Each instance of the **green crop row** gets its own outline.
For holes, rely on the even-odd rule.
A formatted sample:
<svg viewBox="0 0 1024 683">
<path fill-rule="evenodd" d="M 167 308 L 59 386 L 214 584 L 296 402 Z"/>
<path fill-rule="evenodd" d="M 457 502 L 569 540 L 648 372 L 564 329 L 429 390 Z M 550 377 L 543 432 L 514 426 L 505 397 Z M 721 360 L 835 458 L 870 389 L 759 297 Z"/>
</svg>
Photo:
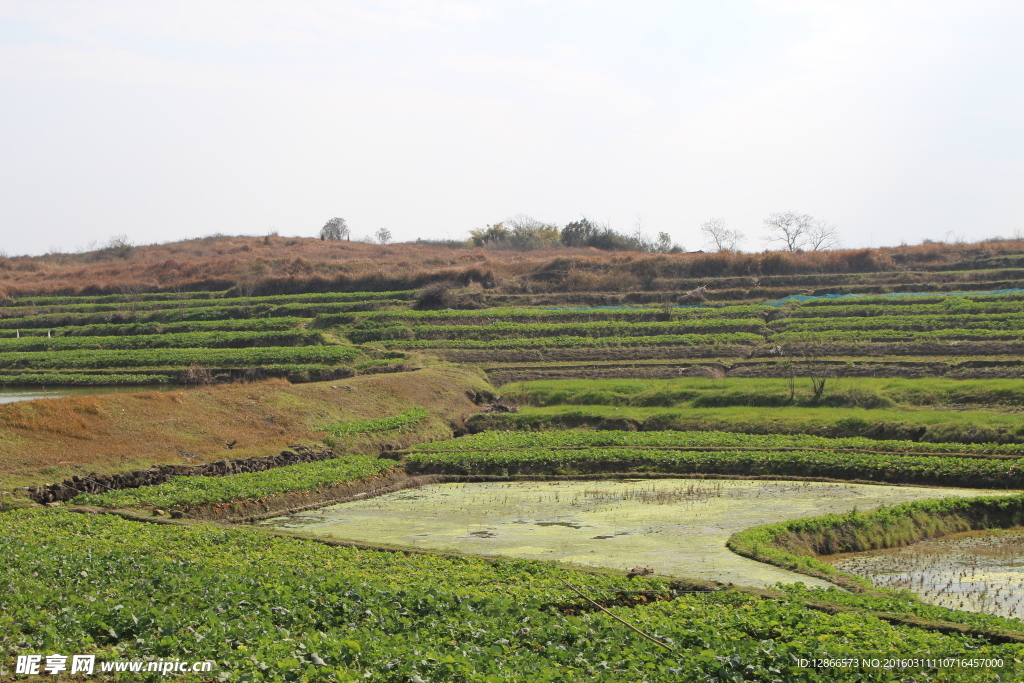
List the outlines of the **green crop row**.
<svg viewBox="0 0 1024 683">
<path fill-rule="evenodd" d="M 1020 301 L 1006 301 L 975 303 L 970 301 L 950 298 L 944 302 L 933 304 L 910 303 L 903 305 L 878 305 L 858 304 L 827 306 L 796 307 L 786 311 L 786 315 L 791 318 L 865 317 L 884 316 L 943 314 L 974 315 L 995 315 L 1005 313 L 1013 314 L 1021 311 Z M 948 302 L 962 301 L 957 306 Z"/>
<path fill-rule="evenodd" d="M 51 328 L 26 328 L 17 331 L 13 329 L 0 330 L 0 339 L 24 338 L 29 337 L 64 336 L 106 336 L 145 335 L 192 332 L 231 331 L 285 331 L 299 328 L 309 319 L 297 317 L 281 317 L 277 318 L 232 319 L 225 320 L 139 323 L 107 323 Z"/>
<path fill-rule="evenodd" d="M 96 654 L 98 661 L 156 658 L 214 661 L 214 672 L 175 677 L 184 683 L 217 680 L 227 683 L 277 681 L 395 683 L 401 681 L 451 681 L 485 683 L 744 681 L 889 681 L 984 682 L 1013 679 L 1024 650 L 1020 644 L 992 644 L 973 636 L 890 624 L 868 612 L 832 614 L 805 606 L 803 593 L 775 599 L 728 589 L 695 594 L 662 579 L 619 577 L 568 571 L 549 563 L 504 559 L 488 562 L 481 559 L 382 552 L 270 535 L 258 529 L 140 524 L 109 515 L 88 515 L 38 508 L 0 514 L 0 643 L 5 651 L 0 677 L 12 679 L 15 654 Z M 894 672 L 881 669 L 800 667 L 799 658 L 897 658 L 910 656 L 1002 658 L 1003 668 L 951 668 Z M 666 645 L 659 646 L 572 594 L 562 582 L 562 578 L 608 606 L 613 614 Z M 130 680 L 167 680 L 159 675 L 141 675 Z M 811 591 L 808 602 L 830 594 Z"/>
<path fill-rule="evenodd" d="M 98 374 L 64 373 L 30 373 L 0 374 L 0 385 L 30 386 L 89 386 L 166 384 L 172 382 L 175 378 L 162 374 L 132 374 L 120 373 Z"/>
<path fill-rule="evenodd" d="M 778 320 L 768 325 L 773 329 L 788 332 L 795 332 L 833 330 L 891 330 L 924 331 L 951 329 L 986 329 L 1019 330 L 1024 329 L 1024 314 L 1006 314 L 993 316 L 985 315 L 970 316 L 956 315 L 884 316 L 862 318 L 828 318 L 824 319 L 808 318 L 786 319 Z"/>
<path fill-rule="evenodd" d="M 582 406 L 525 407 L 516 413 L 478 414 L 469 420 L 472 431 L 493 430 L 536 430 L 576 428 L 623 429 L 626 424 L 643 431 L 701 431 L 708 430 L 757 434 L 809 434 L 828 437 L 865 437 L 875 439 L 892 439 L 939 443 L 946 442 L 983 444 L 1024 444 L 1024 422 L 1019 414 L 982 410 L 899 410 L 805 406 L 774 407 L 758 406 L 730 406 L 718 408 L 655 408 L 592 405 Z"/>
<path fill-rule="evenodd" d="M 884 296 L 853 296 L 830 299 L 812 299 L 798 303 L 799 308 L 822 307 L 829 308 L 856 305 L 867 305 L 890 306 L 940 304 L 952 309 L 963 307 L 972 307 L 978 304 L 1008 302 L 1019 302 L 1024 301 L 1024 294 L 1016 293 L 1001 294 L 943 293 L 911 296 L 888 295 Z"/>
<path fill-rule="evenodd" d="M 875 409 L 899 406 L 918 407 L 962 406 L 966 404 L 982 406 L 1016 406 L 1024 404 L 1024 383 L 1011 379 L 957 380 L 934 378 L 907 379 L 859 377 L 830 381 L 821 396 L 814 397 L 810 379 L 752 378 L 730 378 L 714 379 L 687 377 L 672 379 L 549 380 L 511 384 L 503 387 L 503 395 L 508 401 L 535 406 L 580 405 L 711 408 L 724 407 L 785 407 L 852 408 Z M 801 369 L 798 361 L 791 368 L 799 373 Z"/>
<path fill-rule="evenodd" d="M 576 309 L 568 308 L 491 308 L 479 310 L 447 310 L 441 311 L 423 310 L 378 311 L 338 318 L 331 324 L 341 324 L 365 321 L 400 324 L 482 324 L 531 321 L 544 322 L 583 322 L 594 321 L 653 322 L 671 320 L 724 319 L 741 318 L 762 318 L 777 309 L 762 305 L 745 305 L 716 308 L 671 308 L 667 309 L 651 307 L 593 308 Z"/>
<path fill-rule="evenodd" d="M 121 310 L 127 308 L 143 311 L 174 309 L 184 305 L 189 308 L 200 307 L 217 307 L 246 306 L 256 303 L 267 304 L 300 304 L 353 303 L 385 300 L 389 302 L 397 301 L 402 302 L 409 300 L 415 295 L 416 291 L 393 291 L 395 292 L 309 293 L 286 295 L 274 295 L 225 297 L 215 293 L 144 295 L 115 295 L 107 297 L 47 297 L 33 298 L 27 301 L 16 300 L 5 306 L 0 306 L 5 317 L 16 317 L 46 312 L 50 313 L 67 312 L 89 313 Z"/>
<path fill-rule="evenodd" d="M 478 325 L 420 325 L 413 328 L 416 340 L 447 340 L 468 339 L 486 341 L 509 339 L 574 336 L 581 337 L 618 337 L 734 333 L 769 333 L 762 320 L 744 319 L 670 321 L 638 323 L 598 321 L 582 323 L 534 323 L 502 322 Z"/>
<path fill-rule="evenodd" d="M 414 408 L 398 414 L 382 418 L 341 422 L 326 426 L 321 430 L 334 436 L 339 437 L 365 433 L 402 429 L 422 421 L 429 416 L 429 412 L 422 408 Z"/>
<path fill-rule="evenodd" d="M 800 434 L 750 434 L 715 431 L 660 431 L 642 432 L 607 430 L 559 430 L 538 432 L 506 431 L 489 431 L 449 440 L 411 446 L 412 451 L 475 450 L 493 451 L 547 448 L 597 447 L 642 448 L 675 447 L 701 448 L 798 449 L 848 449 L 897 454 L 914 453 L 933 453 L 979 455 L 994 455 L 1024 457 L 1024 449 L 1020 445 L 1004 444 L 925 443 L 902 440 L 879 440 L 860 437 L 833 438 Z"/>
<path fill-rule="evenodd" d="M 0 319 L 0 328 L 10 330 L 29 328 L 49 328 L 103 324 L 119 324 L 168 323 L 188 321 L 211 321 L 276 317 L 297 317 L 312 318 L 316 315 L 371 310 L 394 303 L 404 304 L 404 301 L 375 300 L 346 303 L 290 303 L 277 305 L 266 303 L 255 297 L 249 304 L 223 305 L 207 305 L 203 307 L 178 306 L 149 311 L 124 308 L 111 311 L 84 313 L 45 313 Z"/>
<path fill-rule="evenodd" d="M 96 304 L 125 302 L 130 299 L 138 301 L 170 301 L 185 297 L 191 300 L 214 299 L 223 297 L 224 291 L 203 291 L 175 292 L 171 291 L 159 292 L 150 292 L 134 294 L 84 295 L 42 296 L 23 297 L 14 299 L 0 299 L 0 309 L 37 306 L 54 306 L 72 304 Z"/>
<path fill-rule="evenodd" d="M 1024 330 L 1018 329 L 1011 330 L 983 329 L 946 329 L 918 332 L 899 330 L 852 330 L 848 329 L 811 331 L 785 331 L 772 335 L 769 340 L 775 343 L 813 343 L 826 341 L 840 343 L 845 341 L 858 342 L 866 341 L 877 342 L 893 342 L 897 341 L 918 342 L 955 340 L 960 341 L 992 341 L 1019 340 L 1024 338 Z"/>
<path fill-rule="evenodd" d="M 358 348 L 347 346 L 308 346 L 304 347 L 268 347 L 233 349 L 192 349 L 91 350 L 44 352 L 13 352 L 0 354 L 0 369 L 18 369 L 95 368 L 160 367 L 170 366 L 177 367 L 199 364 L 209 367 L 247 367 L 277 364 L 325 364 L 332 365 L 351 361 L 360 354 Z"/>
<path fill-rule="evenodd" d="M 564 347 L 624 347 L 749 345 L 761 343 L 765 340 L 761 335 L 743 332 L 726 334 L 698 334 L 625 337 L 589 337 L 562 335 L 558 336 L 520 339 L 498 339 L 486 341 L 461 339 L 453 340 L 429 340 L 385 341 L 383 346 L 398 348 L 472 348 L 509 349 L 539 347 L 543 348 Z"/>
<path fill-rule="evenodd" d="M 112 491 L 100 494 L 82 494 L 73 499 L 72 504 L 101 506 L 111 508 L 154 507 L 181 507 L 202 506 L 241 500 L 251 500 L 297 491 L 308 491 L 383 474 L 395 466 L 394 462 L 366 456 L 354 456 L 286 466 L 258 472 L 235 474 L 217 477 L 191 476 L 178 476 L 158 485 Z"/>
<path fill-rule="evenodd" d="M 0 339 L 0 354 L 19 352 L 43 352 L 81 350 L 128 350 L 166 348 L 228 348 L 305 346 L 323 344 L 323 339 L 320 334 L 300 331 L 271 331 L 203 332 L 170 333 L 146 335 L 102 336 L 28 337 L 17 339 Z"/>
<path fill-rule="evenodd" d="M 415 473 L 488 474 L 550 474 L 624 472 L 655 472 L 685 474 L 719 474 L 753 476 L 788 476 L 948 486 L 994 488 L 1019 488 L 1024 486 L 1024 468 L 1017 460 L 823 451 L 686 451 L 610 447 L 573 449 L 527 448 L 511 450 L 438 452 L 433 453 L 413 452 L 408 455 L 407 468 Z"/>
</svg>

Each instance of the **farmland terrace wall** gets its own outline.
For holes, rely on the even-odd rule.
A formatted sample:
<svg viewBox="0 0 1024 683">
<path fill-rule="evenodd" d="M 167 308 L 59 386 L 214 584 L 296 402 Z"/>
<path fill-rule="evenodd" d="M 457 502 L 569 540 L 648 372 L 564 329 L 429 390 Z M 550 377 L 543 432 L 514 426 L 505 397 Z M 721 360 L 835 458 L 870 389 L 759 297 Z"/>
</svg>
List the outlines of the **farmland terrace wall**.
<svg viewBox="0 0 1024 683">
<path fill-rule="evenodd" d="M 109 491 L 161 484 L 175 476 L 223 476 L 233 474 L 257 472 L 285 466 L 334 458 L 336 454 L 330 449 L 313 449 L 303 446 L 292 446 L 292 450 L 282 451 L 279 455 L 260 458 L 256 457 L 236 460 L 224 460 L 197 466 L 160 465 L 147 469 L 109 475 L 91 474 L 84 477 L 75 476 L 62 482 L 39 487 L 26 487 L 22 489 L 27 492 L 30 498 L 40 503 L 62 502 L 70 500 L 82 493 L 101 493 Z"/>
</svg>

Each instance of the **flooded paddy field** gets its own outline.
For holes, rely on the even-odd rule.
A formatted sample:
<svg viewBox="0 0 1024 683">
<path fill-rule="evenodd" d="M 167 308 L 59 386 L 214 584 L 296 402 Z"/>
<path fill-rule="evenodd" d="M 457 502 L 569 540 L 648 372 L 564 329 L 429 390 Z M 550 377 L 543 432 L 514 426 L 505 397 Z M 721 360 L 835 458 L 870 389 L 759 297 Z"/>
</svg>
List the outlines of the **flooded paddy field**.
<svg viewBox="0 0 1024 683">
<path fill-rule="evenodd" d="M 81 386 L 0 387 L 0 404 L 45 399 L 63 398 L 69 396 L 114 393 L 134 393 L 150 391 L 161 391 L 182 390 L 190 387 L 182 385 L 154 384 L 152 385 L 129 385 L 125 386 L 111 385 Z"/>
<path fill-rule="evenodd" d="M 870 579 L 876 586 L 910 590 L 931 604 L 1007 617 L 1024 618 L 1024 529 L 1015 529 L 964 533 L 887 550 L 844 554 L 821 558 L 843 571 Z"/>
<path fill-rule="evenodd" d="M 622 481 L 576 481 L 437 484 L 268 520 L 265 525 L 360 542 L 564 562 L 621 569 L 644 565 L 661 574 L 757 586 L 800 581 L 810 585 L 830 586 L 823 581 L 738 556 L 724 546 L 731 534 L 749 527 L 791 519 L 941 497 L 991 495 L 991 491 L 811 482 L 749 480 L 638 479 Z"/>
</svg>

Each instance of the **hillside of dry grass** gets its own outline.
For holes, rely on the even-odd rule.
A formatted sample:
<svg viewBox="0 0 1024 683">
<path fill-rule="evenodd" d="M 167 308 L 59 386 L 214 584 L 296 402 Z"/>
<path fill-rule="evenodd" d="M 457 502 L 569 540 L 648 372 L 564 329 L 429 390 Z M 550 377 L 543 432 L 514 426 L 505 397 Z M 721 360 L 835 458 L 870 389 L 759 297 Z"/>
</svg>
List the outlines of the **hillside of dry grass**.
<svg viewBox="0 0 1024 683">
<path fill-rule="evenodd" d="M 47 483 L 93 472 L 104 474 L 145 468 L 155 464 L 189 464 L 276 454 L 291 444 L 318 442 L 325 435 L 317 430 L 337 421 L 386 417 L 414 407 L 425 407 L 434 415 L 411 439 L 451 437 L 451 426 L 479 408 L 472 400 L 474 393 L 490 389 L 477 375 L 457 369 L 430 368 L 414 372 L 358 377 L 339 381 L 291 385 L 284 380 L 205 387 L 187 390 L 79 396 L 0 405 L 0 489 Z M 349 437 L 336 451 L 379 453 L 379 446 L 371 435 Z"/>
<path fill-rule="evenodd" d="M 383 245 L 301 238 L 216 236 L 163 244 L 105 249 L 84 253 L 0 258 L 0 297 L 213 290 L 252 295 L 322 291 L 385 291 L 415 289 L 440 281 L 505 293 L 656 291 L 703 285 L 715 290 L 745 291 L 786 287 L 799 289 L 869 285 L 896 287 L 951 283 L 961 287 L 1023 280 L 1019 270 L 1024 262 L 1024 240 L 1007 240 L 965 244 L 932 243 L 884 248 L 813 252 L 707 253 L 655 254 L 563 248 L 521 252 L 480 248 L 453 248 L 414 243 Z M 986 272 L 985 277 L 971 276 L 973 270 Z"/>
</svg>

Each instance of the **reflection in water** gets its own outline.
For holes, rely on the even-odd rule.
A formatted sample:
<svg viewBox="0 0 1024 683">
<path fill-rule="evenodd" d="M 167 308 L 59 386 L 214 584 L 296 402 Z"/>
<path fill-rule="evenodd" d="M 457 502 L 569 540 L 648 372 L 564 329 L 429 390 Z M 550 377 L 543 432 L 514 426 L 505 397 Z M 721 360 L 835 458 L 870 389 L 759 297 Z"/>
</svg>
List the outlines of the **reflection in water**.
<svg viewBox="0 0 1024 683">
<path fill-rule="evenodd" d="M 911 590 L 931 604 L 1008 617 L 1024 618 L 1024 530 L 973 532 L 918 543 L 901 548 L 861 553 L 853 553 L 822 558 L 841 570 L 868 578 L 877 586 Z"/>
<path fill-rule="evenodd" d="M 513 482 L 433 485 L 269 520 L 264 524 L 363 542 L 567 562 L 624 569 L 647 565 L 662 574 L 762 586 L 795 581 L 824 586 L 831 584 L 735 555 L 724 546 L 731 533 L 757 525 L 799 517 L 868 509 L 884 504 L 949 496 L 989 493 L 975 490 L 902 487 L 812 482 L 727 480 L 641 479 L 624 481 L 552 482 Z"/>
<path fill-rule="evenodd" d="M 157 391 L 180 390 L 187 387 L 176 385 L 165 385 L 102 386 L 88 387 L 41 387 L 37 388 L 17 387 L 0 387 L 0 404 L 32 400 L 60 398 L 73 395 L 84 395 L 114 393 L 130 393 L 150 391 Z"/>
</svg>

